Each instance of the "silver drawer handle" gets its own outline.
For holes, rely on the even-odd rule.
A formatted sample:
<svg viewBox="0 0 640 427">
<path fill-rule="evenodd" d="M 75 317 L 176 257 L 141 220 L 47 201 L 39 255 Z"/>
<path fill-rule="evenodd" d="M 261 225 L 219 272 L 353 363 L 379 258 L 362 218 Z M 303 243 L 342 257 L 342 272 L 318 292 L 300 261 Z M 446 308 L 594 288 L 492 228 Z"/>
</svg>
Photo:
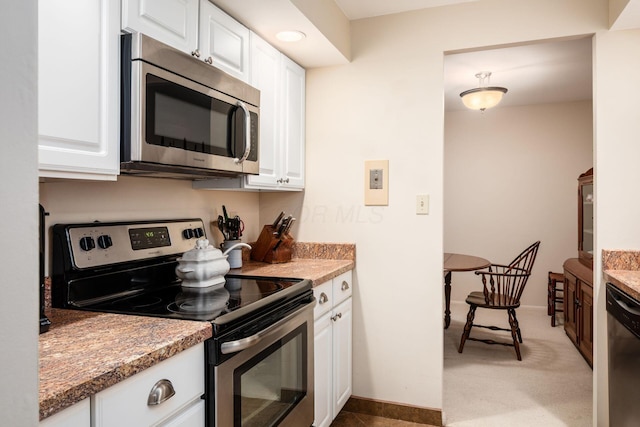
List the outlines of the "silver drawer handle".
<svg viewBox="0 0 640 427">
<path fill-rule="evenodd" d="M 162 379 L 155 383 L 150 392 L 148 398 L 147 405 L 150 406 L 158 405 L 162 403 L 170 398 L 175 395 L 175 390 L 170 380 L 166 379 Z"/>
<path fill-rule="evenodd" d="M 327 302 L 328 302 L 328 298 L 326 294 L 323 292 L 322 292 L 319 298 L 319 304 L 323 304 Z"/>
<path fill-rule="evenodd" d="M 338 319 L 342 317 L 342 314 L 340 313 L 339 313 L 334 316 L 330 318 L 335 322 Z"/>
<path fill-rule="evenodd" d="M 209 57 L 205 59 L 204 62 L 208 63 L 208 64 L 212 65 L 213 62 L 212 57 Z"/>
<path fill-rule="evenodd" d="M 200 53 L 198 49 L 196 49 L 191 53 L 194 57 L 198 58 L 200 57 Z"/>
<path fill-rule="evenodd" d="M 342 283 L 341 290 L 344 291 L 348 290 L 349 289 L 349 285 L 347 281 L 343 281 Z"/>
</svg>

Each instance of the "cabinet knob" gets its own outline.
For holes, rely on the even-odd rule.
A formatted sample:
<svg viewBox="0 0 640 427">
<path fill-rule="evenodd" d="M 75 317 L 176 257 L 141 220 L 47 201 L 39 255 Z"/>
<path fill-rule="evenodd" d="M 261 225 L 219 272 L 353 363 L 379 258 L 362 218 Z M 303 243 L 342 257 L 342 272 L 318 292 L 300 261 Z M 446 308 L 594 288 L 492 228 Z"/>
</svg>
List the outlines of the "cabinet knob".
<svg viewBox="0 0 640 427">
<path fill-rule="evenodd" d="M 150 392 L 148 398 L 147 405 L 150 406 L 158 405 L 162 403 L 170 398 L 175 395 L 175 390 L 170 380 L 166 379 L 162 379 L 155 383 Z"/>
<path fill-rule="evenodd" d="M 338 319 L 342 317 L 341 313 L 338 313 L 332 317 L 331 318 L 334 322 Z"/>
<path fill-rule="evenodd" d="M 200 53 L 198 49 L 196 49 L 191 53 L 194 57 L 198 58 L 200 57 Z"/>
<path fill-rule="evenodd" d="M 319 298 L 319 304 L 324 304 L 324 303 L 328 302 L 328 298 L 326 294 L 327 293 L 322 292 Z"/>
<path fill-rule="evenodd" d="M 212 65 L 213 62 L 212 57 L 209 57 L 205 59 L 204 62 L 208 63 L 208 64 Z"/>
<path fill-rule="evenodd" d="M 349 285 L 347 281 L 343 281 L 341 286 L 341 290 L 344 291 L 348 290 L 349 289 Z"/>
</svg>

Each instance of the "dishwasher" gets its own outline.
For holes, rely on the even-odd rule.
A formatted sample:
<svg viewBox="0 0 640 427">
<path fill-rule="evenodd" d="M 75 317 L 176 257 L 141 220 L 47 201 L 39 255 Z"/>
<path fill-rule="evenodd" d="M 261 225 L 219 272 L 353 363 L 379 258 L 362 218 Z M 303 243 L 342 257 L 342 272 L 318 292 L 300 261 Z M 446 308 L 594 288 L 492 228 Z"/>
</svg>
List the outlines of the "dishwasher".
<svg viewBox="0 0 640 427">
<path fill-rule="evenodd" d="M 608 351 L 609 361 L 608 365 L 609 383 L 609 419 L 611 427 L 639 426 L 640 417 L 640 405 L 638 405 L 638 395 L 640 395 L 640 302 L 626 294 L 610 283 L 607 283 L 606 305 L 607 309 Z"/>
</svg>

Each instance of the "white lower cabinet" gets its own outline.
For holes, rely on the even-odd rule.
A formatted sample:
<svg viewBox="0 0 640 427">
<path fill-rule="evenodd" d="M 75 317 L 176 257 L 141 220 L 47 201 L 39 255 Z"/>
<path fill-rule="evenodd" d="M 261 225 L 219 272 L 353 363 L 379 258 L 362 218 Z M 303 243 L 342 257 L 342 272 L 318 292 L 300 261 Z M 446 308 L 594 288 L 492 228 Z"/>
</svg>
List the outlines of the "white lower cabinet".
<svg viewBox="0 0 640 427">
<path fill-rule="evenodd" d="M 39 423 L 39 427 L 90 427 L 90 399 L 87 398 L 43 420 Z"/>
<path fill-rule="evenodd" d="M 98 393 L 91 398 L 91 413 L 92 427 L 148 426 L 155 425 L 178 427 L 203 427 L 205 422 L 204 411 L 204 401 L 200 398 L 204 393 L 204 344 L 199 344 L 153 366 L 109 388 Z"/>
<path fill-rule="evenodd" d="M 352 272 L 348 271 L 337 277 L 314 288 L 314 295 L 317 301 L 314 311 L 314 397 L 315 427 L 328 427 L 338 414 L 351 395 L 352 387 Z"/>
</svg>

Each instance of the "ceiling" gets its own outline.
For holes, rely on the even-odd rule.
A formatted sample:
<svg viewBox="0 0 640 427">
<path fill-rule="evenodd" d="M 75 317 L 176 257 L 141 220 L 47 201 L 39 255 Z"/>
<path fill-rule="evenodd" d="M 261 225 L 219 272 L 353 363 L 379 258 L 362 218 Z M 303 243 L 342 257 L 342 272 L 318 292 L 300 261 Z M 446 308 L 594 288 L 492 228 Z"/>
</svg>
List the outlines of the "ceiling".
<svg viewBox="0 0 640 427">
<path fill-rule="evenodd" d="M 479 83 L 474 74 L 484 71 L 491 71 L 490 86 L 500 86 L 508 89 L 500 105 L 511 106 L 592 100 L 592 55 L 591 36 L 578 39 L 549 41 L 509 47 L 445 55 L 444 66 L 444 81 L 445 111 L 464 110 L 459 94 L 463 91 L 477 87 Z"/>
<path fill-rule="evenodd" d="M 404 12 L 459 3 L 477 1 L 479 0 L 395 0 L 391 1 L 387 0 L 334 0 L 350 20 L 352 20 Z"/>
<path fill-rule="evenodd" d="M 449 111 L 464 109 L 459 97 L 460 92 L 479 86 L 475 74 L 482 71 L 492 71 L 491 85 L 507 87 L 508 91 L 500 105 L 507 106 L 589 100 L 592 96 L 592 60 L 591 37 L 578 39 L 547 41 L 522 45 L 445 54 L 444 87 L 445 108 Z M 313 5 L 314 12 L 326 5 L 332 6 L 338 14 L 345 19 L 348 36 L 348 21 L 435 7 L 442 7 L 459 3 L 477 2 L 481 4 L 483 0 L 340 0 L 319 2 L 315 0 L 211 0 L 225 11 L 250 28 L 305 68 L 312 68 L 349 63 L 348 54 L 331 42 L 330 27 L 319 25 L 318 15 L 311 17 L 309 5 Z M 640 28 L 640 0 L 630 0 L 611 29 Z M 295 29 L 306 32 L 307 38 L 298 44 L 285 44 L 276 40 L 274 36 L 277 29 Z"/>
</svg>

